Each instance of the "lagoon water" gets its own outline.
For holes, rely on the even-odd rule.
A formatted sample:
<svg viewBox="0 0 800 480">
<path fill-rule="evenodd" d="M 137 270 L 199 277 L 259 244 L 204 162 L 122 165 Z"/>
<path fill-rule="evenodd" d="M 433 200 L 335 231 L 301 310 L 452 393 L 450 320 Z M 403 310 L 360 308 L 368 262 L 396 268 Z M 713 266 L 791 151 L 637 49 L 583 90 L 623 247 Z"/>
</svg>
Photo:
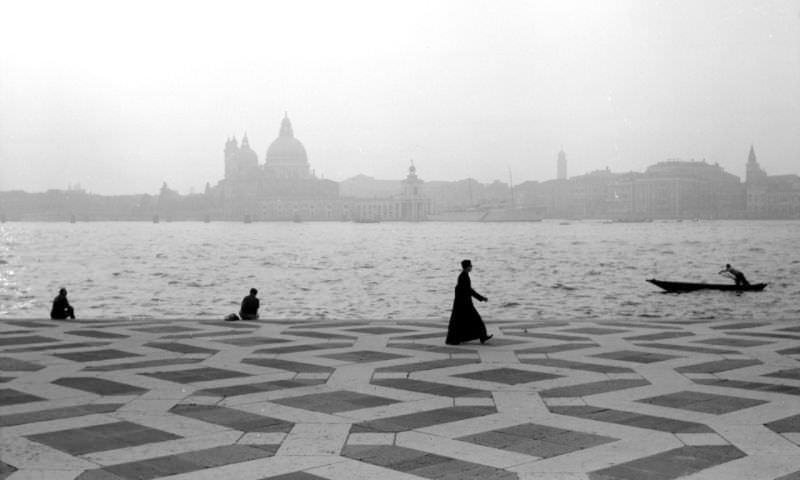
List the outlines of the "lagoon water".
<svg viewBox="0 0 800 480">
<path fill-rule="evenodd" d="M 800 221 L 698 221 L 609 224 L 598 221 L 545 221 L 537 223 L 447 223 L 443 222 L 363 224 L 347 223 L 153 223 L 135 222 L 61 223 L 7 223 L 0 225 L 0 318 L 46 318 L 58 287 L 65 286 L 79 318 L 220 318 L 238 310 L 238 303 L 251 287 L 258 287 L 263 319 L 327 319 L 418 320 L 447 323 L 461 258 L 473 259 L 472 281 L 474 289 L 490 298 L 477 306 L 487 322 L 500 319 L 626 321 L 686 320 L 698 319 L 800 321 Z M 716 274 L 727 262 L 744 271 L 750 281 L 770 283 L 763 293 L 704 292 L 669 294 L 644 281 L 648 278 L 716 282 L 730 281 Z"/>
</svg>

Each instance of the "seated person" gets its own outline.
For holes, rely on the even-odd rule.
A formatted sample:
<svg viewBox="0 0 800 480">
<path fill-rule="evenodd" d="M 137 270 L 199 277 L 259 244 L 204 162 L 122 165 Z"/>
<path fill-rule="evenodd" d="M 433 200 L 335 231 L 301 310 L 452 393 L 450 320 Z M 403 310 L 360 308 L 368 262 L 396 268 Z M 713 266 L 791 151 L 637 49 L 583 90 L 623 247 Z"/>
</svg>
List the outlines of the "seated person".
<svg viewBox="0 0 800 480">
<path fill-rule="evenodd" d="M 68 319 L 66 318 L 75 319 L 73 307 L 69 303 L 67 297 L 67 291 L 65 288 L 61 288 L 58 295 L 54 298 L 51 310 L 51 319 Z"/>
<path fill-rule="evenodd" d="M 725 273 L 732 277 L 734 279 L 736 286 L 749 286 L 750 284 L 747 280 L 742 272 L 738 270 L 733 268 L 730 264 L 726 264 L 724 269 L 718 273 L 722 274 Z"/>
<path fill-rule="evenodd" d="M 244 297 L 241 303 L 239 317 L 243 320 L 255 320 L 259 318 L 258 311 L 260 304 L 259 300 L 256 296 L 258 292 L 256 288 L 251 288 L 249 295 Z"/>
</svg>

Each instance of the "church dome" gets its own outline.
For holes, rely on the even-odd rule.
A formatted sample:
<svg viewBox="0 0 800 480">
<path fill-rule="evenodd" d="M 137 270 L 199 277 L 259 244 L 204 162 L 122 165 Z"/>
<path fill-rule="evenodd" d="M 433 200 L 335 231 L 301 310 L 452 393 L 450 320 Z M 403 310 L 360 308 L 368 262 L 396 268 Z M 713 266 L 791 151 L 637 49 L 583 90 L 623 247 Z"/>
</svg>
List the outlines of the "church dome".
<svg viewBox="0 0 800 480">
<path fill-rule="evenodd" d="M 287 114 L 282 121 L 278 138 L 272 142 L 267 151 L 265 162 L 268 165 L 276 165 L 299 164 L 304 165 L 308 164 L 306 151 L 302 143 L 294 137 L 292 126 Z"/>
</svg>

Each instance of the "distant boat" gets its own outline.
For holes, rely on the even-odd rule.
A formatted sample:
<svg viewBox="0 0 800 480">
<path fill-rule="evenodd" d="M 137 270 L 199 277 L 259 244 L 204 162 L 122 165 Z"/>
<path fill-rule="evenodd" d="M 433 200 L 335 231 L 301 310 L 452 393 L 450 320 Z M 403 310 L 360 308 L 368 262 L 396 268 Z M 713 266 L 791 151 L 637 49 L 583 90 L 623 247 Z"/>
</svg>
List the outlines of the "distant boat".
<svg viewBox="0 0 800 480">
<path fill-rule="evenodd" d="M 357 219 L 353 219 L 354 223 L 380 223 L 380 219 L 376 218 L 355 218 Z"/>
<path fill-rule="evenodd" d="M 761 291 L 766 287 L 767 283 L 761 283 L 746 285 L 724 284 L 699 283 L 666 281 L 654 279 L 647 279 L 645 280 L 669 292 L 688 292 L 707 289 L 729 291 Z"/>
</svg>

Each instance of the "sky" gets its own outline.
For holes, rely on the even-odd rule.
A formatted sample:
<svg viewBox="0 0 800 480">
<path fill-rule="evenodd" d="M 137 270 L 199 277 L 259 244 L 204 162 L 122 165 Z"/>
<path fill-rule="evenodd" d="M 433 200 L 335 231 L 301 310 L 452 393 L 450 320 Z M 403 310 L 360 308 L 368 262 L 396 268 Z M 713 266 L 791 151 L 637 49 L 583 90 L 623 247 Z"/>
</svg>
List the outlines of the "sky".
<svg viewBox="0 0 800 480">
<path fill-rule="evenodd" d="M 607 168 L 616 172 L 639 171 L 666 159 L 707 160 L 744 179 L 745 164 L 751 144 L 768 174 L 800 173 L 800 0 L 584 0 L 224 1 L 46 1 L 5 2 L 0 23 L 0 191 L 63 189 L 75 184 L 97 194 L 157 193 L 163 182 L 182 193 L 199 192 L 224 178 L 224 141 L 247 134 L 261 164 L 286 112 L 317 176 L 339 181 L 361 174 L 381 179 L 403 179 L 412 160 L 422 180 L 539 181 L 555 178 L 558 150 L 566 151 L 569 177 Z"/>
</svg>

